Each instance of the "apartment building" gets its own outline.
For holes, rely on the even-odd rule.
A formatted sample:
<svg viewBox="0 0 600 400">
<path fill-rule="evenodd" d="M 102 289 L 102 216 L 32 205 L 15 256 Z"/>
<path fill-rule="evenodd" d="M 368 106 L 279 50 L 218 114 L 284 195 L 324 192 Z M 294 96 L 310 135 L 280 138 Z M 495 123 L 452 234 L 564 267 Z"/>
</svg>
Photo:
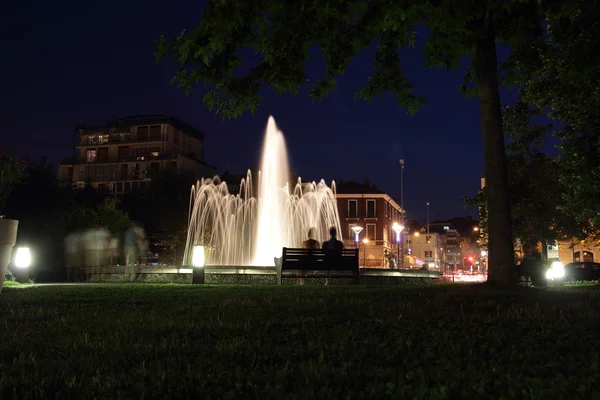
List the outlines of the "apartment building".
<svg viewBox="0 0 600 400">
<path fill-rule="evenodd" d="M 151 181 L 152 175 L 170 168 L 189 173 L 198 178 L 215 176 L 216 168 L 204 162 L 204 133 L 176 118 L 164 115 L 140 115 L 117 119 L 103 126 L 78 125 L 76 143 L 77 157 L 62 162 L 59 167 L 59 180 L 62 184 L 82 187 L 89 183 L 95 188 L 119 194 L 128 192 L 147 185 Z"/>
</svg>

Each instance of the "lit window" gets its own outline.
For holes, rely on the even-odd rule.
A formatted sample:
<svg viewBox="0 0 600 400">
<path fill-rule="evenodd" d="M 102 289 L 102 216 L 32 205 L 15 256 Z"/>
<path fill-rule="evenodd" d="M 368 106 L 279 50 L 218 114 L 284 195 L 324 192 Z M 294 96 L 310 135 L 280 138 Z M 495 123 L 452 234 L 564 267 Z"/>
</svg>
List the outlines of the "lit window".
<svg viewBox="0 0 600 400">
<path fill-rule="evenodd" d="M 87 150 L 86 153 L 86 162 L 95 162 L 97 158 L 97 150 L 95 149 L 91 150 Z"/>
</svg>

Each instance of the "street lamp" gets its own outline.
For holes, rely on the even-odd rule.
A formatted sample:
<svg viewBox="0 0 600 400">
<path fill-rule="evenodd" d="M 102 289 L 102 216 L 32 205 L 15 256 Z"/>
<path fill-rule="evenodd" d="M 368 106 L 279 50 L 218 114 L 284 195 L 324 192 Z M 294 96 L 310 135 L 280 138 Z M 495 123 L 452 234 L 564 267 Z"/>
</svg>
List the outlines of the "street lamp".
<svg viewBox="0 0 600 400">
<path fill-rule="evenodd" d="M 350 229 L 354 232 L 355 236 L 355 242 L 356 248 L 358 248 L 359 236 L 359 235 L 363 229 L 361 226 L 354 226 Z"/>
<path fill-rule="evenodd" d="M 401 237 L 400 234 L 404 228 L 405 227 L 395 222 L 392 227 L 392 228 L 396 233 L 397 248 L 398 256 L 398 262 L 400 266 L 400 260 L 401 262 L 401 268 L 405 267 L 404 266 L 404 261 L 403 256 L 401 260 L 400 257 L 400 241 Z"/>
</svg>

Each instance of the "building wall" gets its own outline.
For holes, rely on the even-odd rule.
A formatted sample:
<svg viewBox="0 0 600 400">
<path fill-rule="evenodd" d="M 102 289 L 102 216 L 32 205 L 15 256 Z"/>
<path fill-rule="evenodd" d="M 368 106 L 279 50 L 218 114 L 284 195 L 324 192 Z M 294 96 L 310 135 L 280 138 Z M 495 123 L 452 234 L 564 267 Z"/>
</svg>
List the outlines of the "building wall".
<svg viewBox="0 0 600 400">
<path fill-rule="evenodd" d="M 400 221 L 400 208 L 389 196 L 382 194 L 337 194 L 338 211 L 342 230 L 341 234 L 346 248 L 354 248 L 356 245 L 351 227 L 357 225 L 363 227 L 360 237 L 359 246 L 359 265 L 367 267 L 383 268 L 387 267 L 384 252 L 391 251 L 395 254 L 397 244 L 395 240 L 395 234 L 390 234 L 393 223 Z M 370 202 L 375 204 L 375 212 L 371 215 L 367 215 L 367 207 Z M 349 201 L 356 202 L 357 214 L 353 215 L 349 214 L 352 208 Z M 367 244 L 362 240 L 368 239 Z"/>
</svg>

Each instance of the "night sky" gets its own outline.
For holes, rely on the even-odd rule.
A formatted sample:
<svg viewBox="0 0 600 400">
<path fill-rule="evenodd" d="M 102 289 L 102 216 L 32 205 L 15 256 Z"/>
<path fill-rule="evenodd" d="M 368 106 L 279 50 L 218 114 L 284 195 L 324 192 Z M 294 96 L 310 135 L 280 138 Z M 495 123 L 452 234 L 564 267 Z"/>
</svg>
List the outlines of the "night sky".
<svg viewBox="0 0 600 400">
<path fill-rule="evenodd" d="M 366 178 L 393 196 L 400 196 L 400 158 L 405 159 L 405 204 L 410 217 L 425 221 L 426 202 L 431 201 L 431 219 L 477 214 L 473 210 L 465 209 L 459 198 L 477 193 L 483 168 L 481 129 L 477 101 L 465 97 L 458 91 L 465 71 L 425 70 L 421 49 L 427 33 L 422 31 L 416 48 L 403 52 L 405 73 L 428 102 L 414 117 L 398 107 L 393 95 L 384 95 L 371 103 L 354 99 L 354 94 L 371 71 L 371 52 L 366 51 L 352 62 L 336 91 L 322 103 L 313 103 L 304 91 L 300 96 L 277 96 L 270 90 L 264 90 L 265 103 L 257 112 L 229 122 L 209 112 L 202 104 L 202 87 L 187 95 L 169 82 L 177 66 L 173 63 L 156 64 L 153 41 L 162 33 L 172 35 L 192 26 L 200 15 L 204 2 L 184 0 L 159 1 L 123 0 L 50 2 L 37 0 L 4 3 L 0 18 L 0 41 L 2 48 L 0 112 L 3 124 L 1 145 L 3 149 L 35 162 L 44 154 L 54 163 L 73 154 L 72 143 L 76 123 L 101 124 L 116 117 L 150 113 L 173 115 L 206 132 L 205 153 L 208 162 L 216 165 L 219 171 L 241 172 L 258 161 L 263 131 L 270 113 L 286 136 L 292 169 L 307 179 L 362 180 Z M 321 64 L 316 60 L 307 67 L 308 78 L 318 78 Z M 503 93 L 505 100 L 514 99 L 514 95 Z"/>
</svg>

